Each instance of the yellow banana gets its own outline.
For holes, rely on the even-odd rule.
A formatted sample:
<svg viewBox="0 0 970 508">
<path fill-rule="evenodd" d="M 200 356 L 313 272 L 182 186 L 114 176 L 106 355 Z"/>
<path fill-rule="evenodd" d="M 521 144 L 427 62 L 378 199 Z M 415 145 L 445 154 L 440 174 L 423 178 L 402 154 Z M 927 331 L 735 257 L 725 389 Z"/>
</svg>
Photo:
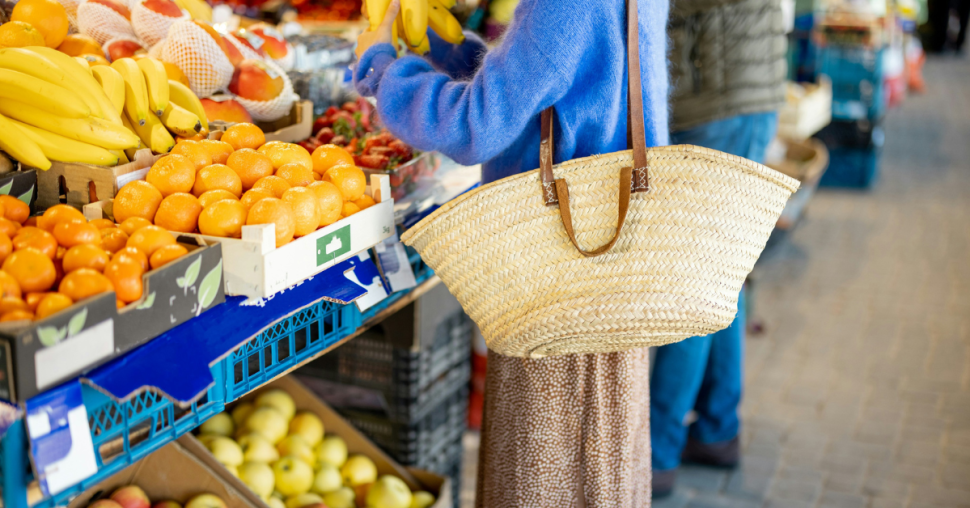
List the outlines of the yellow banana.
<svg viewBox="0 0 970 508">
<path fill-rule="evenodd" d="M 137 146 L 137 136 L 122 125 L 113 123 L 93 116 L 83 119 L 66 119 L 59 115 L 47 113 L 31 105 L 9 100 L 0 102 L 0 114 L 40 128 L 69 138 L 109 149 L 122 149 Z"/>
<path fill-rule="evenodd" d="M 15 100 L 34 105 L 39 108 L 50 113 L 59 114 L 67 118 L 84 118 L 90 116 L 90 110 L 80 97 L 73 91 L 21 72 L 0 68 L 0 98 Z"/>
<path fill-rule="evenodd" d="M 170 102 L 175 104 L 196 115 L 203 129 L 207 130 L 209 129 L 205 111 L 199 98 L 186 85 L 174 80 L 169 80 Z"/>
<path fill-rule="evenodd" d="M 128 118 L 143 143 L 150 148 L 155 153 L 167 153 L 174 147 L 175 143 L 174 139 L 162 123 L 160 119 L 154 115 L 147 115 L 145 125 L 137 125 L 130 116 Z"/>
<path fill-rule="evenodd" d="M 50 60 L 40 54 L 21 48 L 5 48 L 0 50 L 0 68 L 21 72 L 65 89 L 71 90 L 79 96 L 88 108 L 91 115 L 100 116 L 100 110 L 98 103 L 93 96 L 80 87 L 76 86 L 65 72 Z"/>
<path fill-rule="evenodd" d="M 51 161 L 45 156 L 43 151 L 37 143 L 26 137 L 12 120 L 0 114 L 0 148 L 12 157 L 24 164 L 44 170 L 51 168 Z"/>
<path fill-rule="evenodd" d="M 137 66 L 141 69 L 147 88 L 148 100 L 150 111 L 160 117 L 168 106 L 169 102 L 169 92 L 168 77 L 164 65 L 161 61 L 149 57 L 145 57 L 136 61 Z"/>
<path fill-rule="evenodd" d="M 444 5 L 438 0 L 427 0 L 429 9 L 428 16 L 428 25 L 444 40 L 453 44 L 461 44 L 464 40 L 464 36 L 461 25 Z"/>
<path fill-rule="evenodd" d="M 124 150 L 126 155 L 129 160 L 134 160 L 136 151 L 147 148 L 145 144 L 142 142 L 140 136 L 139 138 L 138 145 L 132 148 L 128 148 Z M 121 116 L 123 124 L 129 130 L 137 135 L 137 133 L 125 114 L 122 114 Z"/>
<path fill-rule="evenodd" d="M 365 0 L 367 9 L 367 13 L 369 20 L 370 31 L 376 30 L 382 22 L 387 9 L 390 3 L 390 0 Z"/>
<path fill-rule="evenodd" d="M 142 126 L 146 124 L 149 109 L 147 84 L 141 70 L 135 60 L 128 58 L 121 58 L 112 62 L 111 67 L 120 73 L 125 82 L 126 97 L 125 102 L 125 111 L 133 124 Z"/>
<path fill-rule="evenodd" d="M 409 49 L 414 53 L 420 55 L 424 55 L 430 51 L 430 42 L 426 36 L 417 46 L 410 46 L 409 44 Z"/>
<path fill-rule="evenodd" d="M 121 150 L 110 150 L 109 153 L 117 158 L 116 165 L 126 164 L 130 162 L 125 152 Z"/>
<path fill-rule="evenodd" d="M 88 73 L 93 75 L 89 64 L 86 59 L 85 59 L 81 57 L 74 57 L 74 58 Z"/>
<path fill-rule="evenodd" d="M 116 113 L 120 115 L 123 110 L 125 102 L 125 85 L 124 80 L 118 72 L 109 66 L 105 65 L 98 65 L 91 68 L 95 78 L 100 84 L 106 95 L 113 105 Z"/>
<path fill-rule="evenodd" d="M 120 118 L 114 111 L 114 107 L 90 71 L 90 65 L 85 69 L 73 58 L 55 49 L 39 46 L 34 46 L 25 48 L 45 57 L 62 69 L 70 80 L 69 89 L 78 90 L 91 96 L 97 103 L 97 108 L 91 108 L 93 116 L 105 119 L 120 126 L 121 124 Z"/>
<path fill-rule="evenodd" d="M 427 0 L 401 0 L 401 12 L 403 16 L 404 34 L 409 46 L 413 49 L 422 47 L 422 41 L 427 38 L 426 34 L 428 26 L 428 22 L 429 8 Z"/>
<path fill-rule="evenodd" d="M 200 0 L 174 0 L 178 7 L 187 11 L 192 19 L 202 20 L 211 23 L 212 19 L 212 8 L 207 3 Z"/>
<path fill-rule="evenodd" d="M 115 166 L 119 159 L 110 151 L 100 147 L 65 137 L 16 120 L 10 120 L 22 131 L 24 136 L 36 143 L 41 149 L 46 157 L 53 161 L 82 163 L 106 166 Z"/>
<path fill-rule="evenodd" d="M 439 3 L 444 7 L 449 10 L 455 6 L 457 2 L 457 0 L 439 0 Z"/>
<path fill-rule="evenodd" d="M 186 137 L 190 137 L 194 136 L 200 132 L 202 128 L 201 123 L 197 115 L 175 104 L 170 102 L 168 106 L 163 113 L 161 119 L 166 128 L 173 133 L 179 136 Z"/>
</svg>

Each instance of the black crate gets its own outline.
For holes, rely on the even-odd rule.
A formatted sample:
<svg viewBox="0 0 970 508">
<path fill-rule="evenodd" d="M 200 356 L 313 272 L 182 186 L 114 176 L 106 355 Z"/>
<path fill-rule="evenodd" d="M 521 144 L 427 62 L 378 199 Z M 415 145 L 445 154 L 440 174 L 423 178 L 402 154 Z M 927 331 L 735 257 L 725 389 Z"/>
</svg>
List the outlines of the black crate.
<svg viewBox="0 0 970 508">
<path fill-rule="evenodd" d="M 815 135 L 816 138 L 823 142 L 830 151 L 837 148 L 869 148 L 875 145 L 882 145 L 884 134 L 880 122 L 872 122 L 867 120 L 851 121 L 842 121 L 834 120 Z"/>
</svg>

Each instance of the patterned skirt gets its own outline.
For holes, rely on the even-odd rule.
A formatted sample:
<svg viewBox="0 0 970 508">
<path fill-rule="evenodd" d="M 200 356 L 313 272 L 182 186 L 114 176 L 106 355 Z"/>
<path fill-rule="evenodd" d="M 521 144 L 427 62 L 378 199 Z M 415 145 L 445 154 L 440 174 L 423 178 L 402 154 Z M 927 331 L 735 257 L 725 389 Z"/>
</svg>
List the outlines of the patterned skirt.
<svg viewBox="0 0 970 508">
<path fill-rule="evenodd" d="M 476 501 L 477 508 L 590 507 L 644 508 L 650 506 L 651 462 L 649 419 L 649 350 L 644 348 L 620 353 L 559 356 L 536 360 L 507 357 L 489 352 L 484 416 L 479 461 Z"/>
</svg>

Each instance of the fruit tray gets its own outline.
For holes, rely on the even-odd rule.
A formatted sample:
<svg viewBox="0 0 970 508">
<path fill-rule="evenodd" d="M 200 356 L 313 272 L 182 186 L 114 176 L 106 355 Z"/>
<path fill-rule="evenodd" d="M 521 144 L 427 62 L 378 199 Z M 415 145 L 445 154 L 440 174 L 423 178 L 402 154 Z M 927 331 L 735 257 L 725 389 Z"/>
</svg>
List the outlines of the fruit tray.
<svg viewBox="0 0 970 508">
<path fill-rule="evenodd" d="M 79 209 L 86 204 L 113 198 L 121 187 L 132 180 L 143 179 L 154 162 L 161 158 L 163 154 L 153 155 L 150 149 L 145 148 L 136 152 L 133 162 L 112 167 L 89 164 L 53 162 L 50 169 L 46 171 L 37 171 L 37 190 L 36 207 L 42 210 L 60 203 L 66 203 Z"/>
<path fill-rule="evenodd" d="M 389 170 L 375 169 L 360 167 L 366 175 L 387 175 L 390 179 L 391 192 L 394 199 L 400 200 L 414 192 L 420 179 L 434 176 L 441 165 L 440 155 L 436 152 L 422 152 L 413 159 L 406 163 Z"/>
</svg>

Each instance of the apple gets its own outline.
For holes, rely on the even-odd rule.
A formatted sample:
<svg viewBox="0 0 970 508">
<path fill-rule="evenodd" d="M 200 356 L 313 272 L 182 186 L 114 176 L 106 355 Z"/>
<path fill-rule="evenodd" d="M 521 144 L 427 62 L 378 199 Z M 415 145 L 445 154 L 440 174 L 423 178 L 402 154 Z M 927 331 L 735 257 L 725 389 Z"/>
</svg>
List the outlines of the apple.
<svg viewBox="0 0 970 508">
<path fill-rule="evenodd" d="M 216 43 L 224 54 L 229 57 L 228 51 L 226 47 L 227 44 L 223 37 L 210 25 L 206 22 L 201 20 L 194 20 L 192 22 L 205 31 Z"/>
<path fill-rule="evenodd" d="M 269 57 L 277 60 L 287 57 L 288 51 L 285 39 L 274 27 L 265 23 L 259 23 L 249 27 L 249 32 L 263 40 L 263 44 L 262 48 Z"/>
<path fill-rule="evenodd" d="M 178 18 L 182 17 L 182 11 L 172 0 L 143 0 L 142 5 L 146 8 L 154 12 L 164 16 Z"/>
<path fill-rule="evenodd" d="M 238 102 L 233 100 L 216 101 L 208 98 L 202 98 L 201 102 L 205 111 L 207 118 L 210 122 L 219 120 L 231 123 L 253 123 L 250 113 Z"/>
<path fill-rule="evenodd" d="M 338 468 L 330 464 L 322 464 L 314 476 L 313 483 L 311 487 L 311 491 L 320 494 L 325 494 L 339 489 L 342 485 L 342 478 Z"/>
<path fill-rule="evenodd" d="M 115 61 L 122 58 L 130 58 L 140 54 L 147 54 L 146 50 L 142 45 L 137 42 L 128 40 L 116 40 L 108 43 L 104 48 L 110 60 Z"/>
<path fill-rule="evenodd" d="M 313 472 L 312 467 L 296 457 L 288 456 L 282 458 L 273 465 L 273 469 L 275 477 L 276 490 L 285 496 L 289 497 L 308 492 L 313 482 Z"/>
<path fill-rule="evenodd" d="M 348 454 L 347 446 L 343 439 L 338 436 L 331 435 L 323 439 L 315 448 L 315 452 L 317 460 L 317 464 L 329 464 L 339 469 L 347 460 Z"/>
<path fill-rule="evenodd" d="M 252 432 L 258 433 L 274 444 L 279 442 L 287 435 L 287 420 L 279 411 L 272 407 L 259 407 L 248 416 L 245 423 L 245 428 Z"/>
<path fill-rule="evenodd" d="M 228 88 L 230 92 L 246 99 L 257 101 L 268 101 L 274 99 L 282 92 L 284 85 L 282 76 L 267 66 L 264 62 L 253 59 L 245 59 L 236 67 Z"/>
<path fill-rule="evenodd" d="M 355 501 L 355 494 L 354 490 L 348 487 L 342 487 L 339 489 L 324 495 L 324 501 L 329 508 L 356 508 Z"/>
<path fill-rule="evenodd" d="M 312 413 L 303 411 L 299 413 L 290 421 L 289 428 L 290 434 L 298 435 L 304 439 L 309 445 L 314 446 L 322 441 L 324 433 L 324 426 L 319 417 Z"/>
<path fill-rule="evenodd" d="M 151 504 L 145 492 L 139 487 L 135 485 L 129 485 L 116 490 L 111 494 L 110 498 L 124 508 L 150 508 Z"/>
<path fill-rule="evenodd" d="M 186 503 L 184 508 L 227 508 L 226 503 L 219 497 L 213 494 L 207 493 L 199 494 L 192 498 Z"/>
<path fill-rule="evenodd" d="M 230 436 L 233 434 L 235 425 L 231 416 L 225 412 L 220 412 L 203 423 L 200 427 L 201 434 L 205 435 L 209 434 L 223 436 Z"/>
<path fill-rule="evenodd" d="M 160 501 L 152 505 L 152 508 L 182 508 L 182 505 L 177 502 L 173 500 L 166 500 Z"/>
<path fill-rule="evenodd" d="M 377 471 L 376 466 L 372 460 L 365 456 L 357 454 L 350 457 L 341 468 L 341 475 L 346 485 L 353 487 L 374 482 L 377 478 Z"/>
<path fill-rule="evenodd" d="M 241 447 L 236 442 L 229 438 L 221 436 L 218 436 L 209 441 L 206 445 L 217 461 L 227 466 L 237 466 L 243 463 L 243 453 Z"/>
<path fill-rule="evenodd" d="M 255 408 L 254 404 L 248 403 L 242 403 L 237 405 L 232 409 L 231 413 L 235 426 L 239 428 L 243 427 L 245 421 Z M 210 99 L 202 99 L 206 101 Z"/>
<path fill-rule="evenodd" d="M 429 508 L 435 503 L 436 499 L 432 494 L 426 491 L 417 491 L 412 494 L 412 499 L 411 503 L 410 508 Z"/>
<path fill-rule="evenodd" d="M 102 5 L 109 8 L 113 10 L 128 20 L 132 19 L 131 18 L 131 13 L 127 6 L 122 3 L 111 0 L 88 0 L 88 2 Z"/>
<path fill-rule="evenodd" d="M 263 51 L 262 47 L 264 43 L 263 39 L 243 29 L 241 29 L 235 33 L 229 35 L 243 45 L 254 52 L 263 57 L 267 57 L 266 53 Z"/>
<path fill-rule="evenodd" d="M 288 393 L 281 389 L 269 389 L 259 394 L 256 399 L 255 404 L 256 408 L 269 406 L 275 408 L 285 417 L 287 421 L 291 420 L 294 416 L 296 412 L 295 402 Z"/>
<path fill-rule="evenodd" d="M 121 508 L 121 505 L 114 501 L 110 499 L 101 499 L 97 501 L 87 506 L 87 508 Z"/>
<path fill-rule="evenodd" d="M 323 504 L 323 498 L 314 493 L 304 493 L 295 496 L 289 497 L 285 503 L 286 508 L 301 508 L 316 504 Z"/>
<path fill-rule="evenodd" d="M 272 508 L 286 508 L 285 503 L 282 499 L 274 496 L 270 496 L 265 502 Z"/>
<path fill-rule="evenodd" d="M 275 487 L 275 476 L 271 467 L 265 463 L 249 461 L 244 463 L 238 467 L 239 478 L 244 483 L 259 496 L 263 498 L 269 498 Z"/>
<path fill-rule="evenodd" d="M 409 488 L 404 481 L 397 477 L 389 475 L 383 475 L 372 485 L 367 494 L 366 503 L 369 508 L 410 508 L 412 500 L 412 494 Z"/>
<path fill-rule="evenodd" d="M 256 433 L 250 433 L 240 438 L 237 442 L 240 446 L 243 452 L 243 457 L 245 461 L 254 461 L 268 463 L 276 462 L 280 456 L 276 448 L 271 442 L 261 435 Z"/>
<path fill-rule="evenodd" d="M 229 41 L 225 41 L 225 47 L 226 55 L 229 59 L 231 64 L 235 67 L 239 65 L 243 61 L 244 57 L 236 46 Z"/>
<path fill-rule="evenodd" d="M 299 435 L 293 434 L 286 437 L 277 444 L 277 450 L 281 456 L 293 456 L 299 458 L 307 464 L 315 464 L 316 460 L 316 456 L 311 446 Z"/>
</svg>

